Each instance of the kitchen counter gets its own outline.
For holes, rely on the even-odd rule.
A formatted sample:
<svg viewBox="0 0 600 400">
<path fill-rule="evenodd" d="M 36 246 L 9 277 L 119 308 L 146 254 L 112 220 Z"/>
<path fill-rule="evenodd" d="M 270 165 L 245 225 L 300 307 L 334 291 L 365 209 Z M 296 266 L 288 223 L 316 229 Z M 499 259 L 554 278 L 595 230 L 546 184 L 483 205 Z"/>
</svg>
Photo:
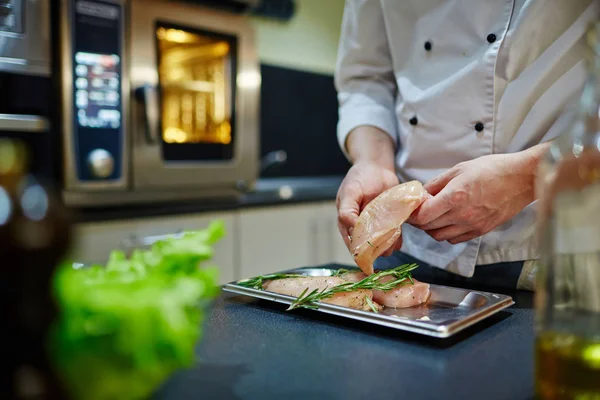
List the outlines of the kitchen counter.
<svg viewBox="0 0 600 400">
<path fill-rule="evenodd" d="M 533 398 L 533 295 L 527 292 L 502 292 L 512 296 L 517 304 L 448 339 L 434 339 L 313 312 L 306 310 L 285 312 L 285 305 L 224 293 L 216 302 L 206 324 L 205 335 L 197 354 L 202 360 L 197 367 L 177 374 L 157 393 L 157 399 L 286 399 L 420 399 L 457 399 L 516 400 Z"/>
<path fill-rule="evenodd" d="M 197 201 L 178 202 L 174 203 L 93 208 L 76 210 L 78 222 L 102 221 L 146 217 L 153 217 L 167 215 L 176 215 L 192 213 L 223 211 L 256 207 L 260 207 L 334 200 L 344 176 L 325 176 L 319 177 L 262 178 L 258 180 L 253 191 L 245 193 L 238 198 L 216 199 L 205 199 Z"/>
</svg>

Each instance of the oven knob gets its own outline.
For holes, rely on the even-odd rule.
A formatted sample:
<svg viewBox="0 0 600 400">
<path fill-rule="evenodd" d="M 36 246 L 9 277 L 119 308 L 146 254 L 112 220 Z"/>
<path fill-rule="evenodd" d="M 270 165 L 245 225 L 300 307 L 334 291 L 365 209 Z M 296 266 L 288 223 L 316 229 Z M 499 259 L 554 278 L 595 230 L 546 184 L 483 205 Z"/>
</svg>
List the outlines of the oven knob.
<svg viewBox="0 0 600 400">
<path fill-rule="evenodd" d="M 114 167 L 114 160 L 111 154 L 107 151 L 103 149 L 95 149 L 89 153 L 87 161 L 88 161 L 88 166 L 92 175 L 97 178 L 107 178 L 113 173 Z"/>
</svg>

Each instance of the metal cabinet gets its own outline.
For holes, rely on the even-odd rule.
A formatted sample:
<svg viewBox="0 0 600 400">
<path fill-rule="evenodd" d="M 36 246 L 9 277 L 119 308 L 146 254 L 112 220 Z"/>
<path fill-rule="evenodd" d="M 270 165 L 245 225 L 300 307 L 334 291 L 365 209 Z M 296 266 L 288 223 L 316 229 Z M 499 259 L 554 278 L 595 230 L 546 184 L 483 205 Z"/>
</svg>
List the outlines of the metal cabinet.
<svg viewBox="0 0 600 400">
<path fill-rule="evenodd" d="M 298 205 L 292 205 L 246 210 L 240 212 L 240 278 L 270 273 L 297 267 L 333 263 L 354 265 L 353 260 L 342 239 L 337 227 L 337 214 L 334 202 L 323 202 Z"/>
<path fill-rule="evenodd" d="M 105 263 L 110 252 L 115 249 L 126 249 L 133 244 L 146 237 L 174 234 L 186 230 L 196 230 L 205 228 L 212 220 L 219 219 L 224 221 L 226 232 L 226 236 L 215 245 L 215 254 L 212 260 L 207 262 L 207 265 L 216 265 L 220 271 L 220 283 L 225 283 L 234 280 L 238 274 L 236 259 L 236 246 L 238 242 L 236 226 L 236 215 L 233 211 L 223 213 L 207 213 L 177 216 L 161 217 L 112 221 L 80 224 L 76 227 L 75 238 L 73 245 L 73 258 L 84 263 Z"/>
<path fill-rule="evenodd" d="M 337 227 L 337 212 L 333 201 L 290 205 L 282 205 L 215 213 L 207 213 L 79 224 L 76 229 L 73 258 L 85 263 L 105 263 L 112 249 L 124 249 L 142 238 L 173 234 L 185 230 L 202 229 L 215 219 L 222 219 L 225 223 L 227 234 L 215 247 L 215 256 L 210 263 L 219 267 L 221 283 L 252 276 L 271 273 L 298 267 L 331 263 L 354 265 L 353 260 L 342 239 Z"/>
<path fill-rule="evenodd" d="M 337 224 L 337 210 L 334 201 L 324 203 L 320 206 L 319 213 L 320 228 L 329 242 L 323 243 L 321 247 L 321 263 L 335 263 L 347 265 L 356 265 L 339 232 Z"/>
<path fill-rule="evenodd" d="M 309 205 L 289 205 L 276 207 L 242 210 L 239 215 L 240 243 L 240 277 L 246 277 L 271 273 L 291 268 L 319 264 L 319 247 L 320 235 L 318 222 L 319 212 L 319 206 Z"/>
</svg>

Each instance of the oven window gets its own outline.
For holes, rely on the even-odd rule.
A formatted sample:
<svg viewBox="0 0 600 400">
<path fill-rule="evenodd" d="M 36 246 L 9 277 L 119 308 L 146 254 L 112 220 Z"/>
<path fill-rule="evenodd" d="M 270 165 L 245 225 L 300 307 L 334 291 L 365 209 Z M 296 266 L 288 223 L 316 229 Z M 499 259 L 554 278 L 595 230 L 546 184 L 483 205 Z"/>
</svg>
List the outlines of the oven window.
<svg viewBox="0 0 600 400">
<path fill-rule="evenodd" d="M 233 158 L 235 75 L 237 42 L 235 37 L 211 32 L 201 31 L 159 23 L 156 30 L 161 109 L 161 133 L 163 145 L 163 156 L 168 160 L 227 160 Z"/>
</svg>

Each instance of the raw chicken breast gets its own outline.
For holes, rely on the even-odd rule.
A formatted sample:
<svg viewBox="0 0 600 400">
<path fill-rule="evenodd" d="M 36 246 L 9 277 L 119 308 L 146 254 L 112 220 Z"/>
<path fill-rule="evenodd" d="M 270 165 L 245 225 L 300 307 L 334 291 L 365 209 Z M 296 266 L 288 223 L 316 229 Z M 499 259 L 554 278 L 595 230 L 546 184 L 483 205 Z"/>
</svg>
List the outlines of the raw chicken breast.
<svg viewBox="0 0 600 400">
<path fill-rule="evenodd" d="M 308 287 L 307 293 L 311 292 L 315 289 L 321 290 L 339 285 L 348 282 L 339 277 L 317 276 L 319 277 L 287 278 L 268 281 L 262 285 L 264 290 L 296 297 L 300 296 L 304 290 Z M 372 310 L 365 299 L 367 296 L 371 301 L 373 297 L 373 291 L 361 289 L 356 291 L 344 293 L 338 293 L 322 302 L 360 310 Z"/>
<path fill-rule="evenodd" d="M 416 306 L 424 303 L 430 298 L 430 285 L 413 279 L 414 284 L 411 284 L 410 281 L 388 291 L 373 290 L 373 298 L 375 304 L 393 308 L 404 308 Z M 367 275 L 361 272 L 349 272 L 340 276 L 348 282 L 357 282 L 365 278 Z M 391 276 L 386 276 L 380 279 L 381 282 L 386 282 L 395 279 Z"/>
<path fill-rule="evenodd" d="M 416 306 L 424 303 L 430 298 L 430 285 L 413 279 L 414 284 L 410 283 L 410 281 L 387 291 L 373 290 L 373 296 L 376 302 L 385 306 L 385 307 L 398 308 L 404 308 Z M 380 281 L 385 282 L 394 279 L 392 276 L 386 276 L 380 279 Z"/>
<path fill-rule="evenodd" d="M 362 211 L 353 229 L 350 245 L 351 252 L 356 263 L 363 272 L 368 275 L 373 274 L 373 263 L 379 256 L 392 247 L 401 235 L 401 226 L 420 205 L 430 196 L 419 181 L 409 181 L 386 190 L 370 202 Z"/>
<path fill-rule="evenodd" d="M 360 281 L 365 278 L 366 278 L 367 274 L 366 276 L 363 272 L 349 272 L 341 275 L 340 276 L 341 278 L 347 282 L 355 283 Z M 383 310 L 383 306 L 379 304 L 375 301 L 372 302 L 378 312 L 382 310 Z M 372 311 L 371 307 L 368 309 Z"/>
<path fill-rule="evenodd" d="M 367 277 L 367 275 L 362 272 L 358 271 L 354 272 L 349 272 L 341 274 L 340 277 L 345 280 L 345 281 L 354 283 L 358 282 Z"/>
</svg>

